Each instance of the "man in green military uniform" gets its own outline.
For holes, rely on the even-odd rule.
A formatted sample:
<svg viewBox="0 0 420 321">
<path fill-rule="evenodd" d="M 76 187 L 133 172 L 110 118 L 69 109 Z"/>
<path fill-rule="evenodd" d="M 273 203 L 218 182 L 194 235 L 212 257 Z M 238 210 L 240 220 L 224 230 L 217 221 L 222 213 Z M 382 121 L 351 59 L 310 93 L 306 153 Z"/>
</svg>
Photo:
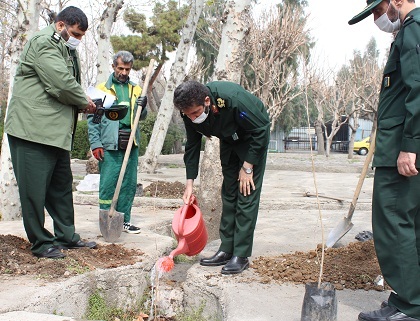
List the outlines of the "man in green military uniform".
<svg viewBox="0 0 420 321">
<path fill-rule="evenodd" d="M 20 58 L 15 77 L 12 96 L 8 108 L 5 131 L 8 135 L 13 166 L 18 185 L 24 226 L 29 240 L 32 244 L 31 251 L 36 257 L 61 258 L 65 256 L 59 249 L 88 247 L 92 248 L 96 246 L 96 242 L 85 242 L 80 239 L 80 235 L 75 233 L 72 188 L 73 179 L 70 164 L 70 156 L 77 120 L 78 112 L 93 113 L 96 108 L 94 103 L 87 97 L 80 84 L 80 65 L 76 48 L 88 27 L 87 16 L 78 8 L 70 6 L 61 11 L 57 16 L 54 23 L 35 34 L 26 44 Z M 45 218 L 44 207 L 54 221 L 54 235 L 44 227 Z"/>
<path fill-rule="evenodd" d="M 376 24 L 384 31 L 392 32 L 397 20 L 401 21 L 401 27 L 392 44 L 383 75 L 378 110 L 378 118 L 375 155 L 373 163 L 375 173 L 372 206 L 372 221 L 375 249 L 384 279 L 394 290 L 380 310 L 359 313 L 359 320 L 364 321 L 405 321 L 420 320 L 420 178 L 418 171 L 420 160 L 417 156 L 420 150 L 420 8 L 416 8 L 414 0 L 391 0 L 393 1 L 368 0 L 368 6 L 364 11 L 349 21 L 350 24 L 358 22 L 373 12 L 376 20 L 383 15 L 378 10 L 387 3 L 385 23 Z M 390 26 L 385 31 L 384 25 Z"/>
<path fill-rule="evenodd" d="M 117 121 L 112 121 L 102 116 L 100 123 L 94 123 L 91 115 L 88 116 L 88 124 L 89 140 L 93 155 L 99 162 L 100 175 L 99 198 L 99 203 L 100 209 L 109 210 L 110 208 L 125 154 L 126 147 L 132 130 L 136 132 L 133 143 L 133 147 L 130 153 L 117 204 L 116 210 L 124 214 L 124 218 L 123 231 L 133 234 L 139 234 L 141 229 L 131 223 L 131 210 L 135 195 L 137 185 L 138 147 L 140 140 L 140 127 L 133 128 L 133 124 L 137 108 L 142 108 L 140 119 L 145 119 L 147 115 L 147 110 L 146 108 L 147 100 L 146 96 L 141 97 L 142 88 L 130 80 L 129 75 L 134 62 L 134 57 L 130 52 L 124 51 L 119 51 L 114 55 L 112 67 L 114 71 L 109 77 L 108 81 L 98 85 L 97 88 L 116 97 L 115 104 L 128 106 L 128 111 L 124 118 Z"/>
<path fill-rule="evenodd" d="M 198 170 L 202 136 L 210 137 L 215 136 L 220 139 L 220 156 L 223 176 L 222 193 L 222 215 L 220 225 L 220 230 L 221 245 L 216 254 L 209 258 L 201 258 L 200 265 L 211 266 L 225 265 L 222 269 L 222 274 L 233 274 L 240 273 L 249 267 L 248 257 L 252 254 L 253 238 L 257 218 L 270 134 L 270 121 L 264 104 L 256 97 L 237 84 L 225 81 L 215 81 L 204 85 L 194 81 L 187 81 L 178 86 L 174 93 L 174 106 L 180 110 L 186 130 L 187 136 L 184 158 L 186 169 L 187 181 L 183 199 L 186 204 L 190 203 L 193 189 L 193 183 L 198 174 Z"/>
</svg>

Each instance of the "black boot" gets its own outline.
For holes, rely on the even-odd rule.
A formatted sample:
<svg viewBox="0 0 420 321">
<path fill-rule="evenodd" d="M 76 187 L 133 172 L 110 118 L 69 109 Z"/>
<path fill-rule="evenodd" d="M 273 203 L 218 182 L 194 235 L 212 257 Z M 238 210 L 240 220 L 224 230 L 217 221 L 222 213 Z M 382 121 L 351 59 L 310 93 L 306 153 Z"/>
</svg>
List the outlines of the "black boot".
<svg viewBox="0 0 420 321">
<path fill-rule="evenodd" d="M 200 260 L 200 264 L 204 266 L 217 266 L 226 264 L 230 259 L 231 259 L 232 255 L 231 253 L 227 253 L 219 250 L 219 251 L 209 258 L 203 258 Z"/>
<path fill-rule="evenodd" d="M 358 320 L 363 321 L 414 321 L 418 319 L 412 318 L 410 317 L 401 312 L 396 308 L 388 305 L 378 310 L 373 311 L 369 312 L 363 312 L 359 314 L 358 319 Z"/>
<path fill-rule="evenodd" d="M 249 261 L 247 257 L 241 257 L 233 256 L 229 262 L 222 268 L 221 273 L 224 274 L 237 274 L 242 272 L 249 267 Z"/>
</svg>

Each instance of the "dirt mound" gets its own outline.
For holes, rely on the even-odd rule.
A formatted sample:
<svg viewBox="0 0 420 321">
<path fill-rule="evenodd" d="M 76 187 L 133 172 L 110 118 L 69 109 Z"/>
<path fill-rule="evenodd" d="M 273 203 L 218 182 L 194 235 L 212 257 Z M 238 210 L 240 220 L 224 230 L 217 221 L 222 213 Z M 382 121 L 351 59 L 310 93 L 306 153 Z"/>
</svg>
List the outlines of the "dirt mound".
<svg viewBox="0 0 420 321">
<path fill-rule="evenodd" d="M 137 250 L 127 249 L 119 245 L 112 244 L 108 245 L 98 245 L 98 249 L 89 249 L 85 248 L 69 250 L 65 251 L 67 256 L 63 259 L 39 259 L 32 255 L 30 248 L 30 243 L 24 239 L 13 235 L 0 235 L 0 274 L 15 275 L 35 275 L 44 278 L 52 278 L 69 277 L 99 268 L 107 269 L 122 266 L 131 265 L 142 260 L 143 253 Z"/>
<path fill-rule="evenodd" d="M 65 251 L 68 257 L 56 260 L 48 259 L 39 259 L 33 256 L 30 250 L 30 243 L 24 239 L 13 235 L 0 235 L 0 275 L 34 275 L 38 277 L 55 279 L 69 277 L 99 268 L 107 269 L 122 266 L 131 265 L 142 260 L 143 253 L 137 250 L 127 249 L 119 245 L 112 244 L 108 245 L 98 245 L 97 249 L 90 250 L 86 248 Z M 333 283 L 337 290 L 344 289 L 384 290 L 384 287 L 376 285 L 374 280 L 381 274 L 376 257 L 372 241 L 351 243 L 347 247 L 327 249 L 325 252 L 323 281 Z M 251 266 L 259 278 L 260 282 L 288 282 L 299 284 L 318 281 L 321 252 L 319 248 L 318 251 L 300 252 L 273 257 L 256 257 Z M 385 283 L 385 290 L 389 288 Z"/>
<path fill-rule="evenodd" d="M 322 281 L 332 283 L 337 290 L 348 289 L 353 289 L 378 290 L 391 289 L 385 283 L 385 287 L 376 284 L 375 279 L 381 274 L 374 248 L 373 240 L 370 241 L 350 243 L 348 246 L 339 248 L 329 248 L 325 250 Z M 300 284 L 304 284 L 310 282 L 318 282 L 318 278 L 320 273 L 321 251 L 321 246 L 316 250 L 305 252 L 296 252 L 292 254 L 286 254 L 274 257 L 258 257 L 253 260 L 252 267 L 261 278 L 261 282 L 290 282 Z"/>
<path fill-rule="evenodd" d="M 143 189 L 144 195 L 150 197 L 169 198 L 173 199 L 182 198 L 183 194 L 185 190 L 185 185 L 179 181 L 173 182 L 160 181 L 156 181 L 151 183 L 150 185 Z"/>
</svg>

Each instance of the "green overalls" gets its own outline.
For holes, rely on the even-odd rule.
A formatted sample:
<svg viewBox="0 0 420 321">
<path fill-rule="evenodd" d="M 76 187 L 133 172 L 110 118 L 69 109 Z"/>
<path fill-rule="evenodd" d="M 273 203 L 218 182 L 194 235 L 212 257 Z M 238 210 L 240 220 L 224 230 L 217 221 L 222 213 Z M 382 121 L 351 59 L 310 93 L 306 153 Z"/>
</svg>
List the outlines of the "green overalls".
<svg viewBox="0 0 420 321">
<path fill-rule="evenodd" d="M 237 84 L 224 81 L 217 81 L 206 84 L 211 93 L 211 106 L 207 120 L 200 124 L 195 124 L 186 116 L 182 114 L 187 134 L 187 142 L 185 148 L 184 160 L 186 167 L 187 179 L 195 179 L 198 174 L 199 160 L 202 135 L 209 137 L 214 135 L 220 139 L 220 156 L 222 168 L 223 180 L 221 193 L 222 201 L 222 215 L 220 225 L 221 250 L 239 257 L 250 257 L 252 252 L 254 231 L 257 219 L 261 191 L 266 162 L 270 131 L 270 121 L 264 104 L 256 97 Z M 248 196 L 243 196 L 239 191 L 238 175 L 245 160 L 253 165 L 253 179 L 256 189 Z"/>
<path fill-rule="evenodd" d="M 99 207 L 106 210 L 110 209 L 126 150 L 118 148 L 118 131 L 121 130 L 127 131 L 136 130 L 135 137 L 129 157 L 116 208 L 117 211 L 124 213 L 124 222 L 128 223 L 131 219 L 131 212 L 137 185 L 138 149 L 138 143 L 140 139 L 140 134 L 139 125 L 137 129 L 132 128 L 137 108 L 136 100 L 141 94 L 141 88 L 137 85 L 129 81 L 123 84 L 114 78 L 112 73 L 107 82 L 98 85 L 99 89 L 116 97 L 116 104 L 125 104 L 129 106 L 129 110 L 124 119 L 117 121 L 111 121 L 104 116 L 99 124 L 93 124 L 91 115 L 88 116 L 88 123 L 89 139 L 92 150 L 99 147 L 104 148 L 104 156 L 103 161 L 99 161 L 100 178 L 99 195 Z M 144 108 L 141 113 L 140 119 L 146 119 L 148 109 Z"/>
<path fill-rule="evenodd" d="M 395 292 L 390 293 L 389 304 L 411 317 L 420 319 L 420 176 L 406 177 L 399 174 L 397 168 L 397 159 L 400 151 L 417 153 L 416 167 L 420 168 L 420 161 L 419 157 L 420 149 L 420 9 L 416 8 L 409 13 L 391 48 L 388 60 L 385 67 L 381 89 L 378 111 L 378 128 L 376 138 L 376 149 L 373 164 L 375 171 L 372 210 L 372 222 L 375 247 L 382 273 L 386 281 Z"/>
</svg>

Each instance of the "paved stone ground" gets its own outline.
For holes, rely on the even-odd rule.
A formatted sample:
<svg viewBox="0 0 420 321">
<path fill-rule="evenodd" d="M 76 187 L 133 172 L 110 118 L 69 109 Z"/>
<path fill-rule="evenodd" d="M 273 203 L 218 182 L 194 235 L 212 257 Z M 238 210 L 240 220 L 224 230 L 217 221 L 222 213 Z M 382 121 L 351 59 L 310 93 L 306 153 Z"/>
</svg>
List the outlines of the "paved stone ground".
<svg viewBox="0 0 420 321">
<path fill-rule="evenodd" d="M 326 233 L 337 224 L 347 213 L 360 173 L 365 158 L 357 155 L 351 161 L 343 154 L 334 154 L 328 158 L 306 154 L 269 154 L 261 201 L 261 208 L 256 230 L 253 256 L 274 255 L 310 250 L 322 241 L 322 226 Z M 144 229 L 140 235 L 123 234 L 118 243 L 131 248 L 137 248 L 146 253 L 149 259 L 139 266 L 119 271 L 97 271 L 91 275 L 82 276 L 76 280 L 62 284 L 46 284 L 40 280 L 29 280 L 3 279 L 0 283 L 0 320 L 28 320 L 28 315 L 21 319 L 7 314 L 20 312 L 56 313 L 80 318 L 84 305 L 80 304 L 90 290 L 91 280 L 95 280 L 100 285 L 105 282 L 107 290 L 116 298 L 123 298 L 128 276 L 132 290 L 142 292 L 141 275 L 147 276 L 157 258 L 163 255 L 174 244 L 170 236 L 166 236 L 174 209 L 182 204 L 181 200 L 166 200 L 140 197 L 135 200 L 132 219 Z M 203 299 L 206 303 L 205 314 L 218 316 L 227 321 L 268 321 L 272 320 L 299 321 L 304 293 L 304 287 L 287 284 L 281 285 L 255 283 L 252 268 L 238 276 L 228 277 L 220 275 L 220 267 L 204 267 L 194 264 L 188 271 L 182 270 L 181 265 L 175 267 L 174 274 L 180 274 L 183 278 L 181 300 L 187 306 L 199 306 Z M 360 310 L 376 309 L 388 293 L 384 292 L 343 290 L 338 292 L 338 321 L 355 321 Z M 104 242 L 98 230 L 97 194 L 75 192 L 76 225 L 79 232 L 86 238 Z M 353 219 L 354 227 L 339 243 L 344 244 L 353 242 L 356 234 L 364 230 L 370 230 L 370 204 L 373 178 L 368 177 L 365 181 Z M 139 173 L 139 181 L 145 186 L 156 180 L 184 181 L 185 175 L 181 155 L 168 155 L 159 158 L 159 168 L 156 174 Z M 0 234 L 10 233 L 25 237 L 21 221 L 0 222 Z M 85 162 L 74 160 L 72 164 L 75 179 L 83 179 Z M 218 241 L 208 243 L 200 256 L 211 255 L 218 247 Z M 343 202 L 325 198 L 304 197 L 305 192 L 315 193 L 317 189 L 319 195 L 343 199 Z M 76 309 L 72 300 L 72 295 L 80 298 Z M 31 316 L 31 320 L 48 320 Z M 57 300 L 53 294 L 60 296 Z M 14 288 L 13 297 L 10 291 Z"/>
</svg>

